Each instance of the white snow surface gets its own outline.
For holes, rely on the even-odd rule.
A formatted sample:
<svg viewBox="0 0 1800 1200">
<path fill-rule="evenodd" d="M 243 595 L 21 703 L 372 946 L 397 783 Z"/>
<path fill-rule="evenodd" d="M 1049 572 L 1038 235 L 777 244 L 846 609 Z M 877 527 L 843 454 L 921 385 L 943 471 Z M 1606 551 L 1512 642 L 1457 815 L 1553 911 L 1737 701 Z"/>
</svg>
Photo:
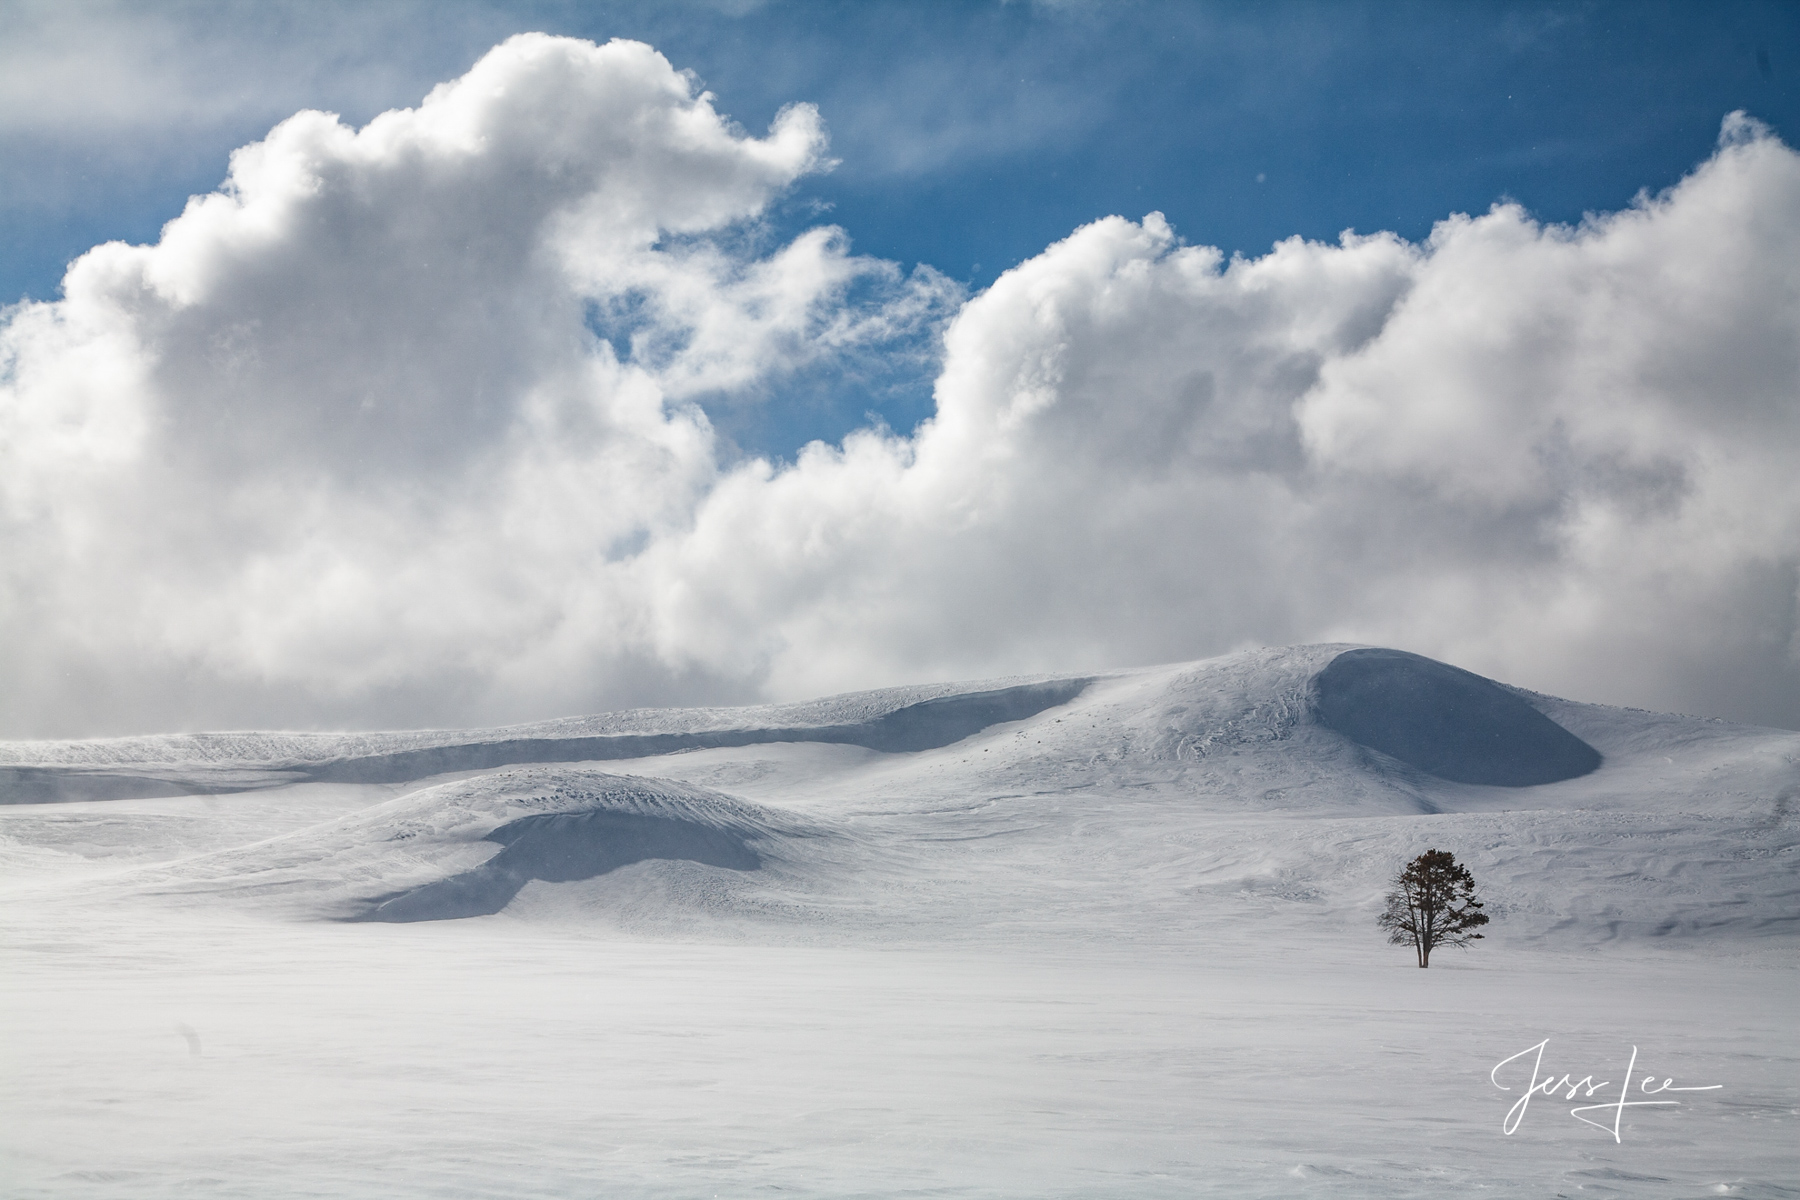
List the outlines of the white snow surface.
<svg viewBox="0 0 1800 1200">
<path fill-rule="evenodd" d="M 791 704 L 667 709 L 636 709 L 475 730 L 420 730 L 342 733 L 245 731 L 68 740 L 0 741 L 0 766 L 222 766 L 248 768 L 280 768 L 404 750 L 486 743 L 521 738 L 558 738 L 819 726 L 871 719 L 923 700 L 1043 681 L 1048 676 L 1022 676 L 962 685 L 951 683 L 887 688 Z"/>
<path fill-rule="evenodd" d="M 1527 696 L 1605 757 L 1590 776 L 1523 789 L 1445 783 L 1354 744 L 1308 717 L 1308 681 L 1346 646 L 1304 646 L 1098 676 L 1072 700 L 938 748 L 902 754 L 799 739 L 588 763 L 534 763 L 393 783 L 300 783 L 233 794 L 0 806 L 6 1029 L 0 1184 L 14 1197 L 1121 1196 L 1797 1195 L 1800 733 Z M 557 737 L 855 725 L 927 701 L 1047 679 L 899 689 L 761 709 L 640 711 L 495 731 L 330 735 L 192 735 L 0 746 L 3 765 L 249 772 L 409 748 Z M 525 818 L 615 813 L 733 831 L 757 851 L 757 870 L 652 858 L 569 883 L 533 878 L 497 915 L 398 924 L 355 921 L 375 900 L 479 868 L 502 850 L 489 835 Z M 1493 919 L 1487 939 L 1419 970 L 1373 926 L 1389 877 L 1426 848 L 1450 849 L 1471 868 Z M 1591 1100 L 1538 1096 L 1512 1135 L 1501 1124 L 1527 1081 L 1490 1070 L 1545 1038 L 1544 1069 L 1611 1083 Z M 1618 1134 L 1573 1120 L 1570 1107 L 1614 1100 L 1635 1045 L 1638 1073 L 1719 1088 L 1624 1112 Z"/>
</svg>

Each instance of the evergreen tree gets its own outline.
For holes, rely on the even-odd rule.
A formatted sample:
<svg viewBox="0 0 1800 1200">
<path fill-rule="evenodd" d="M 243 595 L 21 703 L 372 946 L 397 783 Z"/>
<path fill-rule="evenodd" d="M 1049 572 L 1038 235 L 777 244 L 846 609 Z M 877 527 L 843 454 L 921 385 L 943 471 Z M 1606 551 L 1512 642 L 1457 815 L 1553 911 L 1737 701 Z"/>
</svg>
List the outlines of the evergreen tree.
<svg viewBox="0 0 1800 1200">
<path fill-rule="evenodd" d="M 1457 864 L 1452 853 L 1432 849 L 1412 860 L 1393 880 L 1393 890 L 1386 896 L 1386 908 L 1377 923 L 1388 931 L 1390 944 L 1414 946 L 1419 968 L 1428 968 L 1431 951 L 1441 945 L 1463 946 L 1484 936 L 1474 930 L 1490 921 L 1475 894 L 1475 885 L 1467 868 Z"/>
</svg>

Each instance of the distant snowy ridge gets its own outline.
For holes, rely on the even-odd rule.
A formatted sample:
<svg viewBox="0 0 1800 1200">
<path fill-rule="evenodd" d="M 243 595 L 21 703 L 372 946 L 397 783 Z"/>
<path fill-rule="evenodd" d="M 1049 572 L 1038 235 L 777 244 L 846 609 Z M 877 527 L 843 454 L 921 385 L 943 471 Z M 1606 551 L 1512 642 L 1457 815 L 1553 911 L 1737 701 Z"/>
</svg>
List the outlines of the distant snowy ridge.
<svg viewBox="0 0 1800 1200">
<path fill-rule="evenodd" d="M 698 749 L 800 741 L 859 745 L 886 752 L 917 751 L 950 744 L 996 723 L 1026 718 L 1078 695 L 1091 676 L 888 689 L 783 706 L 628 711 L 488 730 L 337 734 L 218 733 L 77 741 L 0 743 L 0 803 L 106 799 L 130 796 L 226 793 L 307 781 L 372 783 L 408 781 L 440 774 L 532 763 L 621 760 Z"/>
<path fill-rule="evenodd" d="M 632 761 L 683 752 L 802 742 L 858 746 L 884 753 L 911 753 L 947 747 L 997 725 L 1035 718 L 1105 684 L 1108 692 L 1146 682 L 1171 692 L 1158 728 L 1122 727 L 1123 745 L 1088 746 L 1083 753 L 1116 760 L 1195 760 L 1239 744 L 1285 738 L 1298 729 L 1330 730 L 1352 743 L 1363 765 L 1401 782 L 1420 772 L 1441 782 L 1506 783 L 1509 776 L 1493 764 L 1452 766 L 1446 755 L 1488 754 L 1505 742 L 1526 771 L 1508 786 L 1544 783 L 1592 771 L 1606 752 L 1584 729 L 1636 746 L 1649 728 L 1653 742 L 1713 742 L 1735 730 L 1745 737 L 1790 736 L 1704 719 L 1578 703 L 1512 688 L 1413 654 L 1364 646 L 1325 644 L 1249 651 L 1201 662 L 1069 676 L 1044 676 L 881 689 L 792 704 L 715 708 L 639 709 L 487 729 L 330 733 L 219 732 L 84 740 L 0 742 L 0 804 L 228 793 L 306 782 L 404 783 L 440 775 L 544 763 Z M 1196 689 L 1180 684 L 1191 675 L 1205 682 Z"/>
<path fill-rule="evenodd" d="M 632 714 L 651 753 L 599 763 L 500 767 L 404 782 L 314 782 L 232 799 L 11 806 L 13 888 L 23 895 L 77 868 L 83 881 L 58 893 L 71 901 L 253 910 L 287 920 L 542 920 L 661 936 L 959 940 L 1017 936 L 1170 946 L 1216 936 L 1221 922 L 1268 922 L 1317 936 L 1363 936 L 1396 865 L 1427 848 L 1453 849 L 1485 888 L 1499 937 L 1581 946 L 1620 937 L 1689 937 L 1710 947 L 1790 944 L 1800 912 L 1800 734 L 1532 696 L 1412 655 L 1307 645 L 1067 680 L 840 698 L 815 704 L 813 726 L 776 726 L 734 713 L 730 738 L 691 741 L 687 732 L 725 725 L 715 710 Z M 1546 729 L 1582 760 L 1543 783 L 1449 779 L 1471 760 L 1430 761 L 1419 747 L 1519 751 L 1519 723 Z M 1372 728 L 1335 729 L 1320 674 L 1345 661 L 1398 664 L 1398 674 L 1357 702 L 1380 718 Z M 95 857 L 87 843 L 124 838 L 163 809 L 190 814 L 161 850 Z M 1469 690 L 1479 703 L 1444 705 L 1433 680 Z M 256 811 L 276 837 L 232 835 Z M 519 747 L 487 730 L 470 744 Z M 661 733 L 682 735 L 674 752 L 655 752 Z"/>
</svg>

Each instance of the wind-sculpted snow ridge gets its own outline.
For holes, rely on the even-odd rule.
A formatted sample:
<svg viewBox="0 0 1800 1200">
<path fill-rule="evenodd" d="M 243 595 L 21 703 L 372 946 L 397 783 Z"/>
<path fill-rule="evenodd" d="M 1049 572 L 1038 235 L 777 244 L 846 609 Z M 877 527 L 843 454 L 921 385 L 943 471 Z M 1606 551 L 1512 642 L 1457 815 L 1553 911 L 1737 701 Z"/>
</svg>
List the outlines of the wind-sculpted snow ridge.
<svg viewBox="0 0 1800 1200">
<path fill-rule="evenodd" d="M 749 842 L 775 836 L 773 825 L 758 812 L 724 795 L 660 781 L 588 774 L 565 777 L 551 795 L 562 799 L 573 792 L 582 796 L 581 808 L 519 816 L 487 832 L 482 839 L 504 848 L 483 864 L 447 878 L 379 898 L 362 919 L 393 922 L 448 919 L 494 914 L 506 907 L 526 884 L 534 880 L 566 883 L 594 878 L 624 866 L 653 859 L 687 861 L 741 871 L 757 870 L 763 862 Z"/>
<path fill-rule="evenodd" d="M 501 844 L 505 849 L 477 868 L 382 899 L 364 916 L 369 920 L 396 922 L 452 919 L 501 912 L 532 880 L 563 883 L 594 878 L 621 867 L 649 860 L 682 860 L 741 871 L 758 870 L 762 861 L 739 832 L 672 817 L 596 809 L 582 812 L 523 817 L 489 833 L 484 840 Z"/>
<path fill-rule="evenodd" d="M 1630 1174 L 1632 1193 L 1667 1200 L 1785 1179 L 1795 1043 L 1788 1016 L 1800 930 L 1800 733 L 1576 703 L 1499 687 L 1603 756 L 1590 773 L 1524 787 L 1458 782 L 1355 740 L 1319 720 L 1318 678 L 1361 648 L 1336 645 L 1248 650 L 1212 660 L 1103 673 L 1065 703 L 911 754 L 815 740 L 703 746 L 597 766 L 533 765 L 414 784 L 310 783 L 237 795 L 0 807 L 0 1000 L 15 1037 L 9 1163 L 56 1162 L 32 1196 L 177 1197 L 216 1177 L 234 1197 L 266 1194 L 265 1158 L 300 1179 L 330 1144 L 333 1171 L 308 1185 L 321 1197 L 390 1194 L 395 1145 L 422 1163 L 445 1144 L 459 1148 L 415 1193 L 468 1192 L 469 1164 L 494 1147 L 482 1186 L 492 1195 L 702 1195 L 722 1177 L 812 1197 L 913 1191 L 920 1128 L 953 1149 L 1004 1116 L 956 1177 L 926 1181 L 947 1195 L 1061 1195 L 1095 1177 L 1118 1195 L 1191 1195 L 1218 1183 L 1210 1162 L 1162 1187 L 1152 1176 L 1191 1157 L 1194 1130 L 1224 1128 L 1257 1150 L 1229 1194 L 1388 1197 L 1463 1194 L 1496 1177 L 1515 1194 L 1560 1177 L 1566 1191 Z M 1679 1113 L 1717 1143 L 1718 1170 L 1592 1169 L 1614 1142 L 1540 1100 L 1518 1138 L 1500 1124 L 1530 1075 L 1490 1083 L 1489 1069 L 1547 1037 L 1556 1072 L 1655 1066 L 1698 1090 L 1682 1110 L 1629 1109 L 1623 1151 L 1665 1154 Z M 1427 848 L 1451 850 L 1472 872 L 1493 921 L 1482 944 L 1420 972 L 1374 925 L 1395 870 Z M 1395 1114 L 1368 1115 L 1367 1086 L 1298 1110 L 1321 1063 L 1350 1061 L 1388 1096 L 1413 1097 L 1405 1132 L 1380 1143 Z M 750 714 L 675 712 L 606 719 L 625 736 L 772 726 Z M 1390 1169 L 1451 1119 L 1458 1144 L 1499 1147 L 1445 1184 L 1440 1167 Z M 1023 1138 L 1051 1167 L 1025 1187 L 986 1187 L 991 1148 Z M 1064 1149 L 1098 1127 L 1125 1140 L 1112 1176 L 1089 1172 Z M 897 1128 L 908 1143 L 860 1176 L 840 1172 L 845 1147 L 889 1146 Z M 988 685 L 856 702 L 867 720 Z M 91 1170 L 101 1124 L 138 1147 Z M 796 1181 L 794 1145 L 839 1172 Z M 1357 1147 L 1332 1160 L 1305 1118 Z M 815 726 L 852 723 L 834 701 L 817 705 Z M 241 1172 L 219 1144 L 260 1148 Z"/>
<path fill-rule="evenodd" d="M 1360 648 L 1338 655 L 1314 679 L 1313 709 L 1321 723 L 1364 746 L 1377 750 L 1438 778 L 1463 783 L 1508 787 L 1524 787 L 1575 779 L 1600 767 L 1601 754 L 1531 705 L 1521 694 L 1485 678 L 1412 653 L 1382 648 Z"/>
<path fill-rule="evenodd" d="M 225 733 L 60 742 L 0 743 L 0 803 L 31 803 L 227 793 L 306 782 L 374 784 L 404 782 L 436 775 L 526 764 L 634 759 L 691 750 L 796 742 L 854 745 L 886 753 L 916 752 L 952 744 L 995 724 L 1021 720 L 1071 700 L 1093 681 L 1085 677 L 1040 679 L 1001 686 L 963 685 L 886 689 L 790 705 L 735 708 L 636 710 L 491 730 L 337 734 Z"/>
<path fill-rule="evenodd" d="M 648 860 L 683 860 L 741 871 L 757 870 L 764 859 L 755 847 L 811 834 L 809 827 L 714 791 L 672 781 L 570 768 L 539 767 L 504 771 L 425 788 L 352 815 L 261 842 L 128 874 L 116 881 L 149 896 L 220 894 L 293 909 L 298 915 L 354 920 L 417 921 L 490 914 L 501 910 L 532 879 L 568 883 Z"/>
<path fill-rule="evenodd" d="M 767 709 L 648 712 L 559 723 L 559 732 L 612 728 L 615 776 L 584 766 L 507 767 L 445 783 L 306 782 L 219 802 L 153 800 L 6 809 L 0 868 L 22 887 L 72 868 L 178 904 L 287 908 L 295 917 L 386 922 L 495 913 L 663 936 L 711 926 L 775 938 L 984 938 L 1008 929 L 1040 936 L 1167 941 L 1201 936 L 1218 919 L 1277 919 L 1359 930 L 1398 863 L 1434 845 L 1454 850 L 1492 890 L 1501 937 L 1575 943 L 1620 936 L 1792 937 L 1800 734 L 1555 700 L 1470 676 L 1477 691 L 1501 694 L 1502 735 L 1522 712 L 1602 759 L 1594 771 L 1531 785 L 1459 781 L 1416 753 L 1411 762 L 1333 728 L 1320 717 L 1320 682 L 1340 663 L 1383 659 L 1351 645 L 1257 649 L 1199 662 L 1119 671 L 1062 683 L 1070 699 L 932 747 L 927 743 L 1062 694 L 1044 683 L 881 693 L 816 702 L 803 739 L 768 736 Z M 1400 703 L 1376 694 L 1359 719 L 1419 724 L 1419 705 L 1402 690 Z M 1496 740 L 1479 704 L 1449 735 Z"/>
</svg>

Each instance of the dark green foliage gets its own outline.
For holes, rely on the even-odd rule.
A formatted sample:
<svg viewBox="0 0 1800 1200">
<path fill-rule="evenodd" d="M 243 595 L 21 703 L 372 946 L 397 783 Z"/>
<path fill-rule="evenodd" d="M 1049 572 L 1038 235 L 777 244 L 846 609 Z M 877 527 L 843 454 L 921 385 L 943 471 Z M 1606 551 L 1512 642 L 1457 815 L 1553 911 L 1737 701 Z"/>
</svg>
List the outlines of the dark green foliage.
<svg viewBox="0 0 1800 1200">
<path fill-rule="evenodd" d="M 1386 909 L 1377 921 L 1389 933 L 1389 943 L 1414 946 L 1420 968 L 1428 967 L 1431 950 L 1442 945 L 1464 946 L 1484 935 L 1473 931 L 1489 922 L 1481 902 L 1475 898 L 1475 885 L 1467 868 L 1457 864 L 1452 853 L 1432 849 L 1412 860 L 1393 880 L 1393 890 L 1386 896 Z"/>
</svg>

